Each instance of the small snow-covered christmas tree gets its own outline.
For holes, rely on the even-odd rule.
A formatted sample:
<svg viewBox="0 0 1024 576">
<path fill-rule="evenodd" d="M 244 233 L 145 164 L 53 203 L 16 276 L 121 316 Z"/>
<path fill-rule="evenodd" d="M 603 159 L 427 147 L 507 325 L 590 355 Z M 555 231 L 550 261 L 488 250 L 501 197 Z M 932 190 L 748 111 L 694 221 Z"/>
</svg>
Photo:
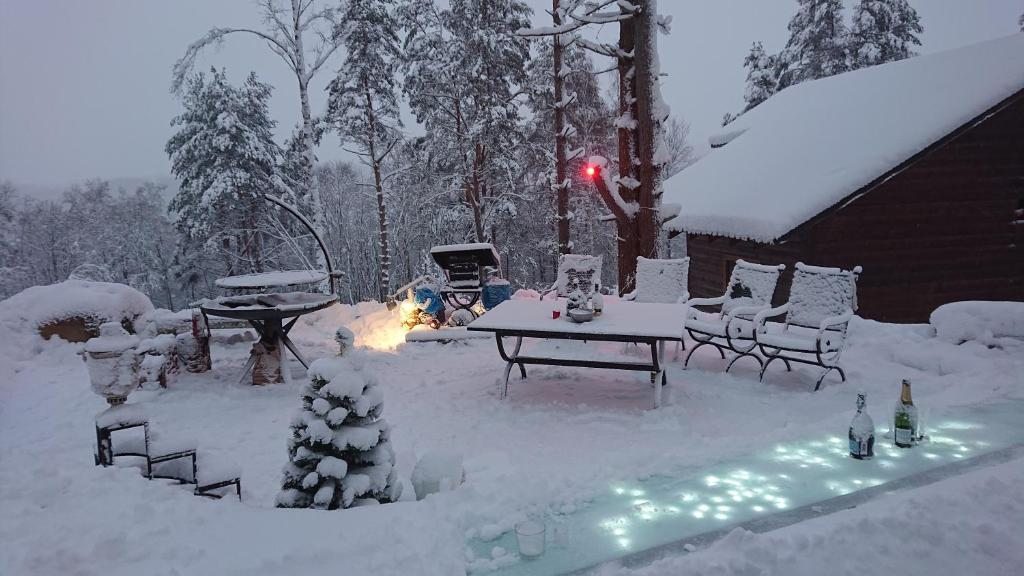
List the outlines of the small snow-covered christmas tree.
<svg viewBox="0 0 1024 576">
<path fill-rule="evenodd" d="M 324 358 L 310 365 L 310 382 L 302 391 L 303 408 L 291 424 L 292 436 L 289 442 L 289 462 L 284 469 L 283 487 L 277 498 L 277 507 L 330 509 L 347 508 L 355 503 L 394 502 L 401 496 L 402 485 L 396 478 L 394 453 L 389 440 L 390 427 L 382 417 L 383 395 L 373 376 L 362 369 L 358 359 L 340 358 Z"/>
</svg>

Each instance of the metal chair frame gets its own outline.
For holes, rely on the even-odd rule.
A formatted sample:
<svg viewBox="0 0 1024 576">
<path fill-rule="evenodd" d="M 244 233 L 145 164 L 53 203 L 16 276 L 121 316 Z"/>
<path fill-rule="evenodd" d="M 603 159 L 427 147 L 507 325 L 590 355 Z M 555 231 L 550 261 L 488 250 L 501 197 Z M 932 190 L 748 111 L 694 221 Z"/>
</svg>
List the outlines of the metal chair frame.
<svg viewBox="0 0 1024 576">
<path fill-rule="evenodd" d="M 791 362 L 817 366 L 825 369 L 818 378 L 814 390 L 819 390 L 824 379 L 830 372 L 837 371 L 843 383 L 847 380 L 845 372 L 838 363 L 845 344 L 849 322 L 853 317 L 856 307 L 856 283 L 862 268 L 858 265 L 851 270 L 829 269 L 810 267 L 798 262 L 793 282 L 794 287 L 806 275 L 821 275 L 825 274 L 850 276 L 851 292 L 845 295 L 849 307 L 844 313 L 823 318 L 817 325 L 792 321 L 789 314 L 793 306 L 792 299 L 793 289 L 790 290 L 790 300 L 781 306 L 759 312 L 754 319 L 754 338 L 758 348 L 765 359 L 760 371 L 759 380 L 763 381 L 764 374 L 771 363 L 776 360 L 782 360 L 788 371 L 792 371 Z M 767 335 L 767 319 L 784 315 L 787 319 L 781 323 L 783 333 L 788 332 L 790 326 L 816 330 L 814 338 L 814 350 L 774 345 L 761 342 L 757 337 Z M 838 338 L 838 342 L 834 346 L 831 338 Z"/>
</svg>

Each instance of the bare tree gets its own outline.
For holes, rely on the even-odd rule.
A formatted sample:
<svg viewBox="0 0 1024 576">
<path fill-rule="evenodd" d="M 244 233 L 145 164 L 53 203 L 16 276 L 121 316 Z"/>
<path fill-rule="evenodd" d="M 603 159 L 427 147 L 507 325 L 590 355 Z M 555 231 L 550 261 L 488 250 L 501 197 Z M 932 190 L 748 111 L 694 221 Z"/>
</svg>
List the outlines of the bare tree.
<svg viewBox="0 0 1024 576">
<path fill-rule="evenodd" d="M 179 92 L 202 50 L 213 44 L 220 44 L 228 35 L 239 34 L 254 36 L 266 42 L 268 48 L 282 59 L 295 76 L 299 91 L 301 114 L 300 145 L 302 149 L 299 184 L 309 193 L 313 211 L 313 222 L 321 235 L 324 227 L 323 205 L 313 179 L 316 142 L 314 120 L 310 107 L 309 84 L 341 44 L 341 39 L 335 33 L 340 21 L 340 7 L 327 6 L 317 9 L 315 0 L 258 0 L 265 26 L 263 30 L 248 28 L 213 28 L 187 48 L 184 56 L 174 64 L 172 75 L 172 91 Z M 322 255 L 318 255 L 318 265 L 326 270 Z"/>
</svg>

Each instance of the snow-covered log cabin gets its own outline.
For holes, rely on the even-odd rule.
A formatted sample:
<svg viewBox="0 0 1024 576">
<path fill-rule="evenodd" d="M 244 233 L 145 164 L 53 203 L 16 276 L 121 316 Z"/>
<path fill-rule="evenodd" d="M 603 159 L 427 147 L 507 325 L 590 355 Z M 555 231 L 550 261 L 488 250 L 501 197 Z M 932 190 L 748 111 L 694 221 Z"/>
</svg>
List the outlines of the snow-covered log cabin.
<svg viewBox="0 0 1024 576">
<path fill-rule="evenodd" d="M 722 134 L 711 138 L 712 152 L 664 184 L 664 207 L 679 214 L 665 224 L 672 235 L 685 233 L 691 260 L 689 286 L 694 297 L 722 294 L 735 259 L 788 265 L 774 297 L 777 304 L 786 298 L 794 262 L 841 267 L 864 266 L 858 289 L 861 316 L 892 322 L 923 322 L 937 305 L 957 300 L 1024 300 L 1024 32 L 1009 37 L 842 74 L 785 89 L 728 125 Z"/>
</svg>

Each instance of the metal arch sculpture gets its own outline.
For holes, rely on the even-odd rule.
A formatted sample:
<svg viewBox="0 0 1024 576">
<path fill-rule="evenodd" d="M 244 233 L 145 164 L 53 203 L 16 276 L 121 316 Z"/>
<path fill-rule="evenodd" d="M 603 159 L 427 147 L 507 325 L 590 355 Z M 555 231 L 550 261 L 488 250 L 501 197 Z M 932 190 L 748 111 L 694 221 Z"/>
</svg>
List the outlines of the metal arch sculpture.
<svg viewBox="0 0 1024 576">
<path fill-rule="evenodd" d="M 343 272 L 334 270 L 332 262 L 324 241 L 313 225 L 298 209 L 279 198 L 268 194 L 263 194 L 264 199 L 282 208 L 297 218 L 309 231 L 316 241 L 324 256 L 324 261 L 327 266 L 331 293 L 336 293 L 336 280 L 344 275 Z"/>
</svg>

